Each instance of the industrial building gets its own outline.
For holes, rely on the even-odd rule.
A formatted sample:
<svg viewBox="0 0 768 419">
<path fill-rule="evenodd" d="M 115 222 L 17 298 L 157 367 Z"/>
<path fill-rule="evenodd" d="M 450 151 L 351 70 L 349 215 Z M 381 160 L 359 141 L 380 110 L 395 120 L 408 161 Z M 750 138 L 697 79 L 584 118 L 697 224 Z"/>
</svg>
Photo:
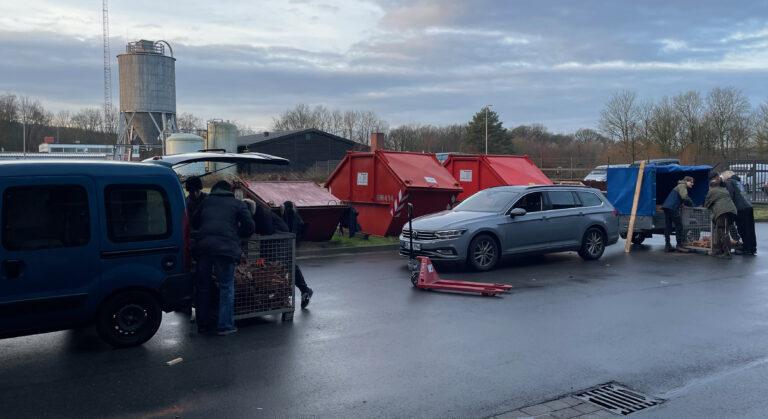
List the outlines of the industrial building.
<svg viewBox="0 0 768 419">
<path fill-rule="evenodd" d="M 332 172 L 348 151 L 367 151 L 370 147 L 342 137 L 316 129 L 303 129 L 286 131 L 266 132 L 237 138 L 238 152 L 257 152 L 269 154 L 289 159 L 291 163 L 289 166 L 282 166 L 278 169 L 274 168 L 252 168 L 250 172 L 278 170 L 296 172 L 304 172 L 312 169 L 328 173 Z"/>
</svg>

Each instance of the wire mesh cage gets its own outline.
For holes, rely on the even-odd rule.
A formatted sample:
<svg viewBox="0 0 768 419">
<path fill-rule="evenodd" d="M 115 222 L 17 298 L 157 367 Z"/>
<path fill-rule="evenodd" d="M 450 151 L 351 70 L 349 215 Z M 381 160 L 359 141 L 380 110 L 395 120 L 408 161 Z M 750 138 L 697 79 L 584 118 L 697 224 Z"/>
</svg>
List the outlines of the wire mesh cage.
<svg viewBox="0 0 768 419">
<path fill-rule="evenodd" d="M 283 320 L 292 320 L 295 304 L 294 286 L 295 262 L 295 236 L 291 234 L 278 234 L 267 236 L 253 236 L 248 242 L 246 260 L 235 268 L 235 318 L 240 319 L 265 315 L 283 313 Z"/>
<path fill-rule="evenodd" d="M 701 207 L 683 207 L 681 213 L 682 223 L 684 228 L 684 232 L 683 236 L 687 247 L 701 250 L 710 251 L 712 247 L 712 231 L 713 229 L 711 217 L 711 213 L 707 208 Z"/>
</svg>

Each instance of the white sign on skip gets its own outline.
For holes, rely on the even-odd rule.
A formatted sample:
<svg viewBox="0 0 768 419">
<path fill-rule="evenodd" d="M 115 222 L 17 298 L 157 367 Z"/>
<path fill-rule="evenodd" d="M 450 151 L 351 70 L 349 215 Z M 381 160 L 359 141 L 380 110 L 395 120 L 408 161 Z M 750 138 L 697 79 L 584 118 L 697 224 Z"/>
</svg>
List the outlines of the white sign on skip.
<svg viewBox="0 0 768 419">
<path fill-rule="evenodd" d="M 431 177 L 424 177 L 425 181 L 428 183 L 433 184 L 437 184 L 437 182 L 435 178 Z"/>
<path fill-rule="evenodd" d="M 472 170 L 460 170 L 460 181 L 463 182 L 471 182 L 472 180 Z"/>
<path fill-rule="evenodd" d="M 367 186 L 368 184 L 368 173 L 366 172 L 358 172 L 357 175 L 357 185 L 360 186 Z"/>
</svg>

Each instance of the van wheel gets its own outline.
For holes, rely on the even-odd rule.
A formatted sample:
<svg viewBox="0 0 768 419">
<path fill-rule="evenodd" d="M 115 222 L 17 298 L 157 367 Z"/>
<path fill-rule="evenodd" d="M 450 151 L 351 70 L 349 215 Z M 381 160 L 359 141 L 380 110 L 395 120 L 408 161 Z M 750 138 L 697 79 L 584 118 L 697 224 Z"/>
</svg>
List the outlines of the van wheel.
<svg viewBox="0 0 768 419">
<path fill-rule="evenodd" d="M 493 269 L 499 261 L 499 254 L 500 256 L 499 246 L 493 238 L 486 234 L 480 234 L 471 240 L 468 250 L 467 259 L 469 266 L 478 271 L 487 271 Z"/>
<path fill-rule="evenodd" d="M 646 237 L 643 234 L 639 233 L 634 233 L 631 242 L 636 245 L 641 245 L 644 241 Z"/>
<path fill-rule="evenodd" d="M 606 240 L 605 235 L 599 228 L 593 227 L 586 231 L 583 237 L 582 244 L 578 252 L 580 257 L 585 260 L 596 260 L 600 258 L 604 252 Z"/>
<path fill-rule="evenodd" d="M 160 304 L 156 297 L 146 291 L 131 290 L 114 295 L 102 304 L 97 317 L 97 331 L 100 338 L 112 346 L 118 348 L 136 346 L 143 344 L 155 335 L 160 325 L 162 317 Z"/>
</svg>

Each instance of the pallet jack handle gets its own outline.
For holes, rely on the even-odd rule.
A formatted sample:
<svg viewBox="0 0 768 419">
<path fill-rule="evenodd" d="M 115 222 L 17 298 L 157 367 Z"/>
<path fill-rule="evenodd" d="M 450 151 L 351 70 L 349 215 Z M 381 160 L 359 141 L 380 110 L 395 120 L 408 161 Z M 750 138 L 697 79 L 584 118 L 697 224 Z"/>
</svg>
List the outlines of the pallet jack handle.
<svg viewBox="0 0 768 419">
<path fill-rule="evenodd" d="M 413 237 L 414 233 L 412 228 L 413 212 L 413 204 L 408 202 L 407 207 L 407 211 L 409 231 L 410 232 L 409 237 L 409 257 L 410 261 L 414 261 L 413 244 Z"/>
</svg>

